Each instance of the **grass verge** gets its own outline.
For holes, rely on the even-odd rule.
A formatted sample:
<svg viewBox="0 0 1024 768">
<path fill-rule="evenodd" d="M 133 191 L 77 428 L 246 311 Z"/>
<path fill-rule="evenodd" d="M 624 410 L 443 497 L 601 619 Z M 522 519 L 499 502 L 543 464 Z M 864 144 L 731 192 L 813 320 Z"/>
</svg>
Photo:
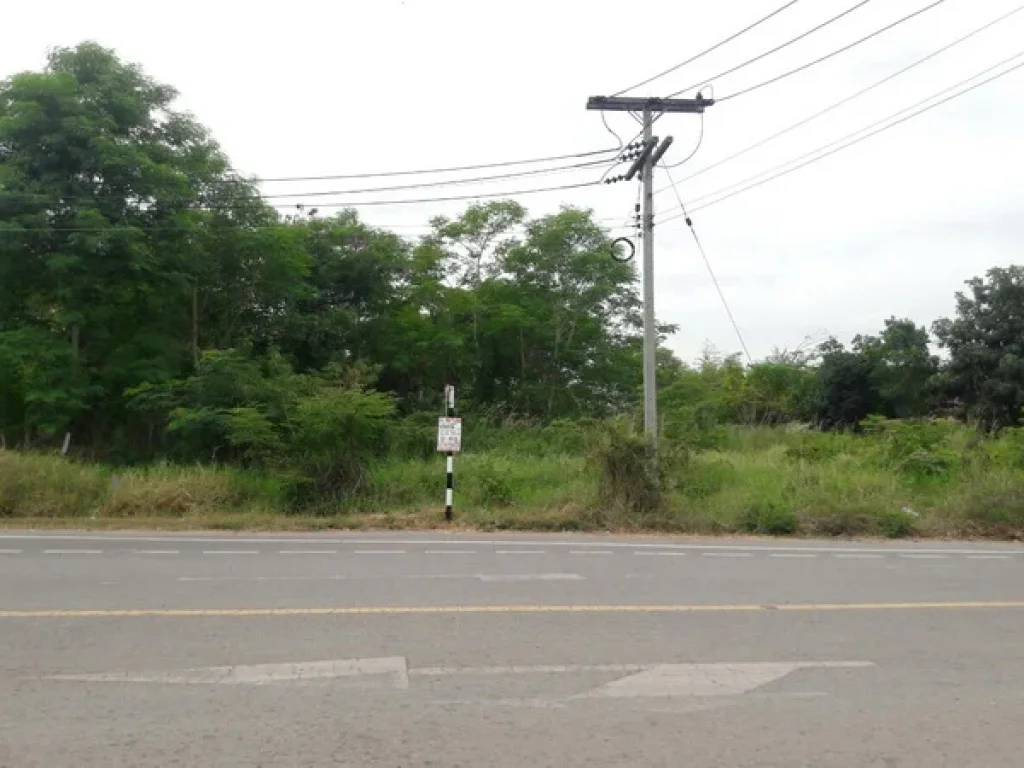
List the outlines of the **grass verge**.
<svg viewBox="0 0 1024 768">
<path fill-rule="evenodd" d="M 386 460 L 376 465 L 358 494 L 342 503 L 297 511 L 289 505 L 287 484 L 268 476 L 231 469 L 161 465 L 124 471 L 47 456 L 0 450 L 0 524 L 10 527 L 144 528 L 162 530 L 474 529 L 479 530 L 662 532 L 671 533 L 1024 539 L 1024 437 L 1013 433 L 979 443 L 962 428 L 933 428 L 920 440 L 901 426 L 895 435 L 858 436 L 814 433 L 788 429 L 733 430 L 713 448 L 676 452 L 683 458 L 660 470 L 661 494 L 642 512 L 610 503 L 601 476 L 609 468 L 569 444 L 565 451 L 512 451 L 506 444 L 456 458 L 456 524 L 445 524 L 442 513 L 444 458 Z"/>
</svg>

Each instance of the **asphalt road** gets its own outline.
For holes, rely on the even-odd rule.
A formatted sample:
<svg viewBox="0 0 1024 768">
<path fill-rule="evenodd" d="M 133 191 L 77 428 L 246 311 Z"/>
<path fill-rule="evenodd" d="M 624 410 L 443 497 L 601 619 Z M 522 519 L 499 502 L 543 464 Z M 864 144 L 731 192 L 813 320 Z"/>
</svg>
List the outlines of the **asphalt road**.
<svg viewBox="0 0 1024 768">
<path fill-rule="evenodd" d="M 0 766 L 605 766 L 1021 766 L 1024 759 L 1024 548 L 1007 545 L 732 541 L 694 539 L 396 534 L 300 536 L 38 534 L 0 533 Z"/>
</svg>

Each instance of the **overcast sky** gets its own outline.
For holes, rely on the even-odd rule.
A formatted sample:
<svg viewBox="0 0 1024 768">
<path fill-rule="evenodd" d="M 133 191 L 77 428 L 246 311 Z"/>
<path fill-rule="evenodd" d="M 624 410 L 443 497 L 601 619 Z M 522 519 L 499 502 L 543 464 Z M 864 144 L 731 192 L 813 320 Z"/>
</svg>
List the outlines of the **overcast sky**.
<svg viewBox="0 0 1024 768">
<path fill-rule="evenodd" d="M 209 127 L 239 170 L 264 177 L 351 173 L 455 165 L 553 155 L 615 146 L 596 113 L 585 111 L 587 96 L 617 91 L 685 59 L 783 4 L 782 0 L 631 0 L 521 0 L 505 3 L 476 0 L 309 0 L 296 4 L 183 0 L 158 6 L 126 0 L 54 0 L 5 8 L 0 75 L 43 67 L 47 47 L 96 40 L 181 91 L 180 105 Z M 969 277 L 1022 260 L 1024 168 L 1024 68 L 863 143 L 694 215 L 695 224 L 753 356 L 800 345 L 804 338 L 876 332 L 890 314 L 925 323 L 953 311 L 953 294 Z M 684 177 L 855 92 L 1019 5 L 1017 0 L 947 0 L 936 8 L 807 72 L 709 109 L 701 149 L 675 176 Z M 1024 49 L 1023 12 L 826 116 L 679 186 L 686 200 L 738 183 L 903 109 Z M 739 349 L 736 337 L 682 220 L 660 226 L 656 238 L 657 314 L 681 328 L 669 343 L 683 358 L 693 359 L 707 341 L 728 353 Z M 718 98 L 823 55 L 926 5 L 932 0 L 876 0 L 807 39 L 729 76 L 712 81 Z M 635 94 L 660 95 L 693 85 L 793 37 L 854 4 L 856 0 L 803 0 L 749 34 Z M 521 197 L 534 215 L 553 211 L 563 204 L 586 206 L 613 223 L 627 220 L 637 195 L 633 184 Z M 461 204 L 364 209 L 364 219 L 415 235 L 433 214 L 457 214 Z M 672 114 L 658 123 L 656 133 L 676 137 L 669 162 L 685 158 L 699 137 L 699 117 Z M 464 194 L 586 181 L 597 174 L 588 171 L 425 193 Z M 608 121 L 628 141 L 638 129 L 629 115 L 617 114 Z M 655 198 L 661 212 L 677 207 L 671 190 Z M 272 191 L 307 191 L 321 187 L 306 183 Z"/>
</svg>

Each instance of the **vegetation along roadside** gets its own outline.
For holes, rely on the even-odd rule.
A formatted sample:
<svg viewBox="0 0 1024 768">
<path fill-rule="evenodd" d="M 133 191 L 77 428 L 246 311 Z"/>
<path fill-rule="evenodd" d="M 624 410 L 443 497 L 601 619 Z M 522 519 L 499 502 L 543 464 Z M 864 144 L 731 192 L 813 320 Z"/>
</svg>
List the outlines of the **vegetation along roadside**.
<svg viewBox="0 0 1024 768">
<path fill-rule="evenodd" d="M 0 517 L 6 525 L 73 523 L 209 528 L 423 527 L 440 524 L 445 465 L 432 449 L 443 383 L 457 383 L 466 452 L 456 460 L 457 524 L 488 529 L 594 530 L 836 535 L 1021 537 L 1024 528 L 1024 267 L 999 267 L 968 283 L 953 316 L 926 328 L 893 316 L 877 334 L 807 345 L 749 362 L 711 350 L 689 365 L 661 347 L 658 371 L 664 445 L 658 460 L 636 429 L 641 369 L 641 320 L 634 265 L 609 259 L 610 237 L 588 211 L 569 207 L 535 219 L 515 201 L 471 205 L 459 217 L 435 217 L 426 234 L 411 239 L 368 224 L 350 209 L 331 216 L 282 214 L 266 200 L 257 180 L 239 175 L 200 124 L 173 109 L 174 92 L 96 44 L 53 50 L 45 71 L 16 74 L 0 84 Z"/>
</svg>

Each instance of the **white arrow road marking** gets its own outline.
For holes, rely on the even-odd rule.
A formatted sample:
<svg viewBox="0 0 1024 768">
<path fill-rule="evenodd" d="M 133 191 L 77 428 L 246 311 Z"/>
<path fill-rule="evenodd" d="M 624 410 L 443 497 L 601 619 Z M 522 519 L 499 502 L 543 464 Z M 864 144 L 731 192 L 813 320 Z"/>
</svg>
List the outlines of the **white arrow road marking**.
<svg viewBox="0 0 1024 768">
<path fill-rule="evenodd" d="M 464 667 L 423 667 L 408 669 L 409 676 L 439 677 L 445 676 L 468 675 L 494 676 L 528 674 L 560 674 L 584 672 L 610 672 L 629 673 L 647 670 L 652 665 L 634 664 L 597 664 L 593 665 L 523 665 Z"/>
<path fill-rule="evenodd" d="M 657 665 L 643 671 L 608 683 L 572 698 L 699 697 L 740 695 L 779 679 L 799 669 L 818 668 L 860 668 L 874 666 L 869 662 L 771 662 L 767 663 L 749 663 L 673 664 Z"/>
<path fill-rule="evenodd" d="M 394 689 L 405 689 L 409 688 L 406 661 L 404 657 L 348 659 L 316 662 L 223 666 L 174 671 L 133 673 L 125 672 L 90 674 L 70 674 L 47 676 L 45 680 L 84 682 L 124 682 L 178 684 L 234 684 L 263 685 L 274 683 L 348 678 L 364 676 L 386 676 Z"/>
</svg>

